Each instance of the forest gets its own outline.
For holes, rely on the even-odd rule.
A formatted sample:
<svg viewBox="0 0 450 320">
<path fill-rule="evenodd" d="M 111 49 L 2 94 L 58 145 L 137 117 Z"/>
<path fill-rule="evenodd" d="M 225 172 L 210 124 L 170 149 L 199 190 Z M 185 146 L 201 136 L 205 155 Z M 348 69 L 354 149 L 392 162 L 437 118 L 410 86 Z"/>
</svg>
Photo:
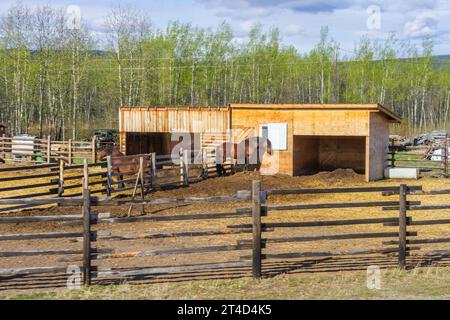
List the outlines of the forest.
<svg viewBox="0 0 450 320">
<path fill-rule="evenodd" d="M 446 129 L 450 110 L 450 59 L 433 59 L 433 40 L 425 38 L 419 47 L 392 34 L 383 41 L 362 37 L 352 51 L 344 50 L 331 38 L 328 27 L 324 26 L 314 49 L 306 53 L 283 43 L 279 32 L 275 27 L 266 32 L 262 26 L 255 26 L 250 32 L 247 41 L 236 41 L 230 26 L 224 21 L 215 29 L 195 27 L 195 22 L 188 24 L 172 22 L 163 30 L 154 27 L 149 17 L 130 7 L 114 7 L 106 16 L 104 23 L 106 32 L 100 37 L 82 23 L 80 28 L 68 28 L 66 12 L 51 6 L 31 8 L 19 4 L 12 7 L 0 18 L 0 122 L 7 126 L 10 134 L 28 133 L 43 137 L 49 135 L 58 140 L 87 138 L 96 128 L 117 128 L 119 106 L 153 105 L 158 106 L 224 106 L 230 103 L 379 103 L 401 115 L 404 122 L 395 128 L 398 133 L 409 135 L 437 128 Z"/>
</svg>

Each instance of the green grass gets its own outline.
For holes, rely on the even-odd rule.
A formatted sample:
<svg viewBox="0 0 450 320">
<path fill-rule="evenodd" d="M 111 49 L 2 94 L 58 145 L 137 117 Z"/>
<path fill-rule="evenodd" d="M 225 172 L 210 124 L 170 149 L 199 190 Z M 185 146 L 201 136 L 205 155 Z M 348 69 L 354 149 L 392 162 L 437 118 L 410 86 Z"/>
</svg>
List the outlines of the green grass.
<svg viewBox="0 0 450 320">
<path fill-rule="evenodd" d="M 368 289 L 366 285 L 366 271 L 348 273 L 303 275 L 289 276 L 285 275 L 258 280 L 247 278 L 228 280 L 208 280 L 173 283 L 168 283 L 133 285 L 129 284 L 102 286 L 93 286 L 79 290 L 62 290 L 54 292 L 31 293 L 1 297 L 5 299 L 165 299 L 305 299 L 450 299 L 450 292 L 448 284 L 450 283 L 450 269 L 444 268 L 423 268 L 410 271 L 390 270 L 383 270 L 381 278 L 381 289 Z"/>
</svg>

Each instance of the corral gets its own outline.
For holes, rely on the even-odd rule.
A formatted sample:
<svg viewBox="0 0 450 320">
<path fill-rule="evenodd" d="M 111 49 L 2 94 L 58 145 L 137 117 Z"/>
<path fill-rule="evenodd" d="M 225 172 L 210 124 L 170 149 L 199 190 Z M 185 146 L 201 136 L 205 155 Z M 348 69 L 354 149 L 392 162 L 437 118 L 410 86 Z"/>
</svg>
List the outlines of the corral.
<svg viewBox="0 0 450 320">
<path fill-rule="evenodd" d="M 95 141 L 91 141 L 90 150 L 80 155 L 85 156 L 83 165 L 65 164 L 64 154 L 58 164 L 51 163 L 51 151 L 47 164 L 28 166 L 6 165 L 0 169 L 0 181 L 13 184 L 1 187 L 0 211 L 10 211 L 0 216 L 0 292 L 7 293 L 25 289 L 39 290 L 66 286 L 68 277 L 79 269 L 85 285 L 129 282 L 177 282 L 189 280 L 238 278 L 252 276 L 256 278 L 322 272 L 341 272 L 365 269 L 369 266 L 400 269 L 427 266 L 448 266 L 448 204 L 450 198 L 445 179 L 424 179 L 406 184 L 400 180 L 367 181 L 369 172 L 364 168 L 389 155 L 383 143 L 374 143 L 377 147 L 367 149 L 376 138 L 381 139 L 388 133 L 388 121 L 397 121 L 379 106 L 369 107 L 348 107 L 351 111 L 328 109 L 345 114 L 362 113 L 366 121 L 352 123 L 361 129 L 359 137 L 356 132 L 345 131 L 348 136 L 334 136 L 321 129 L 297 137 L 294 133 L 296 126 L 286 119 L 296 115 L 288 106 L 277 107 L 278 119 L 287 123 L 285 147 L 288 151 L 281 159 L 283 170 L 292 169 L 313 154 L 316 159 L 311 168 L 335 170 L 312 175 L 294 176 L 290 173 L 265 176 L 257 172 L 244 172 L 225 177 L 214 177 L 214 159 L 203 157 L 198 165 L 187 160 L 196 154 L 188 149 L 177 155 L 160 154 L 156 151 L 169 152 L 171 147 L 159 134 L 159 143 L 144 143 L 150 153 L 122 156 L 108 156 L 105 163 L 95 163 Z M 247 106 L 236 105 L 222 111 L 222 125 L 256 131 L 268 127 L 268 135 L 273 134 L 261 108 L 261 114 Z M 203 127 L 177 126 L 178 133 L 207 133 L 211 123 Z M 327 150 L 333 155 L 331 164 L 352 169 L 318 166 Z M 17 213 L 10 210 L 30 207 L 43 207 Z M 144 117 L 137 121 L 144 130 L 149 119 Z M 40 142 L 43 149 L 52 150 L 49 140 Z M 373 116 L 382 122 L 381 129 L 372 123 Z M 302 106 L 297 112 L 314 112 Z M 303 150 L 294 149 L 296 138 Z M 274 144 L 284 144 L 273 135 Z M 182 113 L 187 117 L 192 110 L 185 109 Z M 163 124 L 160 135 L 169 130 Z M 28 183 L 15 186 L 16 180 Z M 124 173 L 113 169 L 128 168 Z M 139 107 L 137 115 L 146 114 Z M 125 136 L 125 142 L 129 140 L 134 134 Z M 251 109 L 255 117 L 247 116 Z M 307 120 L 299 124 L 308 127 Z M 88 164 L 89 155 L 93 163 Z M 203 115 L 212 113 L 209 109 Z"/>
<path fill-rule="evenodd" d="M 271 208 L 267 216 L 263 209 L 261 231 L 262 273 L 264 277 L 280 274 L 298 274 L 316 272 L 343 272 L 353 270 L 364 270 L 369 265 L 377 265 L 383 268 L 394 268 L 398 267 L 399 235 L 398 187 L 401 181 L 364 182 L 364 177 L 349 170 L 338 170 L 313 176 L 291 177 L 285 175 L 261 176 L 257 173 L 242 173 L 222 178 L 207 179 L 180 189 L 156 191 L 146 196 L 145 214 L 135 209 L 130 218 L 124 217 L 131 202 L 129 198 L 115 200 L 99 206 L 92 202 L 92 283 L 102 284 L 129 281 L 133 283 L 146 282 L 174 282 L 198 279 L 218 279 L 251 276 L 252 258 L 252 212 L 244 209 L 252 206 L 251 199 L 245 193 L 233 198 L 241 190 L 252 191 L 252 180 L 261 180 L 261 189 L 268 191 L 268 203 L 261 206 Z M 66 206 L 72 199 L 67 197 L 65 206 L 4 215 L 0 224 L 2 255 L 0 268 L 3 294 L 25 289 L 42 290 L 46 288 L 65 287 L 67 279 L 67 265 L 79 265 L 83 271 L 83 231 L 79 206 Z M 407 200 L 408 217 L 405 230 L 406 266 L 410 268 L 425 265 L 448 266 L 448 220 L 445 216 L 445 206 L 435 206 L 450 201 L 448 193 L 436 194 L 429 193 L 431 189 L 446 188 L 447 181 L 443 179 L 423 179 L 410 185 Z M 420 190 L 419 185 L 423 187 L 424 194 L 413 194 Z M 381 195 L 383 189 L 387 194 Z"/>
</svg>

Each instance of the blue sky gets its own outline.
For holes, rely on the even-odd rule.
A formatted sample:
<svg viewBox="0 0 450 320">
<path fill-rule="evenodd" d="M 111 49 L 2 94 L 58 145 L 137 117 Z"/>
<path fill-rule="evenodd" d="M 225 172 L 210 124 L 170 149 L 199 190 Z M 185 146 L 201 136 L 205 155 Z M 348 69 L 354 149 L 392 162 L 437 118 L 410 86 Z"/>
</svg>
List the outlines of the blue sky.
<svg viewBox="0 0 450 320">
<path fill-rule="evenodd" d="M 331 36 L 340 43 L 343 50 L 351 51 L 360 37 L 365 35 L 371 38 L 385 38 L 391 31 L 395 32 L 400 39 L 420 44 L 423 35 L 428 35 L 434 39 L 435 47 L 434 54 L 450 54 L 450 0 L 444 0 L 250 0 L 179 0 L 151 1 L 85 0 L 22 0 L 22 3 L 30 7 L 48 4 L 59 7 L 70 5 L 79 5 L 83 19 L 91 29 L 101 35 L 104 30 L 103 20 L 110 8 L 116 4 L 132 5 L 148 15 L 155 26 L 164 29 L 168 22 L 176 20 L 192 23 L 201 27 L 213 27 L 225 20 L 232 26 L 237 41 L 244 40 L 253 24 L 262 24 L 267 30 L 273 27 L 279 27 L 284 43 L 293 45 L 301 52 L 308 52 L 318 41 L 321 26 L 329 26 Z M 9 6 L 18 0 L 1 0 L 0 5 L 0 14 L 5 14 Z M 378 8 L 381 12 L 377 15 Z"/>
</svg>

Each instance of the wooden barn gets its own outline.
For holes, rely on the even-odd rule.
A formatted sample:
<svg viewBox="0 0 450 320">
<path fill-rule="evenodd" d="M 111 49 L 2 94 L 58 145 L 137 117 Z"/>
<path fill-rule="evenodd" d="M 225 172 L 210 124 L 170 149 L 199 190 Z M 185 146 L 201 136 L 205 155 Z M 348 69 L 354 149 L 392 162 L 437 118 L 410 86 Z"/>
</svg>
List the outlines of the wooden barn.
<svg viewBox="0 0 450 320">
<path fill-rule="evenodd" d="M 226 137 L 227 128 L 230 128 L 230 116 L 229 107 L 221 108 L 199 107 L 121 107 L 119 110 L 119 119 L 120 143 L 121 151 L 127 154 L 149 153 L 154 152 L 157 154 L 170 154 L 174 144 L 178 143 L 178 141 L 172 141 L 172 133 L 190 133 L 192 137 L 192 143 L 194 143 L 194 138 L 200 138 L 204 141 L 197 141 L 198 145 L 203 145 L 208 143 L 210 138 L 223 141 Z M 202 134 L 194 137 L 193 133 L 197 133 Z"/>
<path fill-rule="evenodd" d="M 260 135 L 267 134 L 279 158 L 279 173 L 293 175 L 307 174 L 322 171 L 329 171 L 339 168 L 350 168 L 365 175 L 367 181 L 384 178 L 389 141 L 389 124 L 399 122 L 401 118 L 379 104 L 232 104 L 225 108 L 191 107 L 121 107 L 119 113 L 120 142 L 122 153 L 131 154 L 154 152 L 161 154 L 170 154 L 172 147 L 179 141 L 171 141 L 171 132 L 188 133 L 200 133 L 201 141 L 196 144 L 202 146 L 209 144 L 212 135 L 215 141 L 229 137 L 238 142 L 252 132 Z M 240 133 L 236 135 L 234 130 L 232 135 L 227 135 L 227 129 L 240 129 Z"/>
<path fill-rule="evenodd" d="M 300 175 L 320 171 L 329 171 L 339 168 L 350 168 L 359 173 L 364 173 L 367 181 L 384 179 L 384 170 L 387 165 L 389 138 L 389 123 L 396 123 L 400 121 L 399 117 L 379 104 L 230 104 L 232 129 L 239 128 L 247 130 L 252 128 L 261 135 L 262 130 L 267 130 L 275 151 L 279 151 L 279 173 L 291 175 Z"/>
</svg>

